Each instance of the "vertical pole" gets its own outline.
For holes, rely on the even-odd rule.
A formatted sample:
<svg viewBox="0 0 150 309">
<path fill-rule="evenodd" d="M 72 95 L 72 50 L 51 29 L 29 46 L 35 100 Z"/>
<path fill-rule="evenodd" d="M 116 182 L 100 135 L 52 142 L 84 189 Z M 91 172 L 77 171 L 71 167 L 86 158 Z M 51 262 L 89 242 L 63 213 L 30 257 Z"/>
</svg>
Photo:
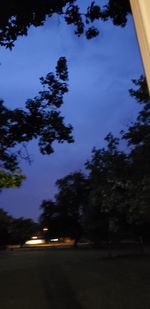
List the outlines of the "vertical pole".
<svg viewBox="0 0 150 309">
<path fill-rule="evenodd" d="M 150 0 L 130 0 L 131 7 L 133 15 L 136 31 L 139 44 L 143 62 L 144 67 L 147 80 L 147 82 L 149 90 L 149 95 L 150 93 Z"/>
</svg>

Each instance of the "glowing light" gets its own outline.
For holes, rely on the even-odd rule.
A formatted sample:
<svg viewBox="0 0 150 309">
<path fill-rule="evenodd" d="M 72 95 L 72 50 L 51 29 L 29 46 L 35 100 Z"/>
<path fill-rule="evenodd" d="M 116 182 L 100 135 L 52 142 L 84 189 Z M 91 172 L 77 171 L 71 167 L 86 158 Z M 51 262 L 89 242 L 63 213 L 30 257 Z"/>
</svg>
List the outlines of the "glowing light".
<svg viewBox="0 0 150 309">
<path fill-rule="evenodd" d="M 37 236 L 33 236 L 32 239 L 35 240 L 33 239 L 38 239 L 38 237 Z"/>
<path fill-rule="evenodd" d="M 48 228 L 46 227 L 42 229 L 44 230 L 42 231 L 48 231 Z"/>
<path fill-rule="evenodd" d="M 59 241 L 59 239 L 57 238 L 54 239 L 49 240 L 55 242 Z"/>
<path fill-rule="evenodd" d="M 44 244 L 45 242 L 45 240 L 41 239 L 32 239 L 27 241 L 26 240 L 25 245 L 33 245 Z"/>
</svg>

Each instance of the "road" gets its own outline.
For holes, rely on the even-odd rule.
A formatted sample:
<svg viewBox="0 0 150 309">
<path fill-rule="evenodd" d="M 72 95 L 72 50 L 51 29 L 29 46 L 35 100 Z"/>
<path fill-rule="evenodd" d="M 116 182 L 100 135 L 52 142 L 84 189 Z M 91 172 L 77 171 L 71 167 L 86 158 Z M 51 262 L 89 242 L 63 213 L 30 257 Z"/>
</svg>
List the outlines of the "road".
<svg viewBox="0 0 150 309">
<path fill-rule="evenodd" d="M 150 257 L 143 258 L 117 259 L 112 260 L 106 259 L 102 259 L 100 251 L 81 250 L 57 249 L 44 248 L 39 250 L 31 249 L 30 250 L 24 249 L 4 252 L 0 252 L 0 309 L 111 309 L 134 309 L 150 309 L 150 295 L 149 291 L 150 285 Z"/>
</svg>

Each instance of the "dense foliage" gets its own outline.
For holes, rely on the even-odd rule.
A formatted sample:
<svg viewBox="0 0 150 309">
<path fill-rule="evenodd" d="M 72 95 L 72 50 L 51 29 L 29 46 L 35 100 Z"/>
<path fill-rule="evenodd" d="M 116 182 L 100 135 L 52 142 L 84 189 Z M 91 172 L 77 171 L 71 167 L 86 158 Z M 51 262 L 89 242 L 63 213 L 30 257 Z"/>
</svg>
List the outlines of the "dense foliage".
<svg viewBox="0 0 150 309">
<path fill-rule="evenodd" d="M 126 132 L 122 132 L 121 139 L 127 140 L 127 152 L 120 150 L 120 140 L 116 138 L 110 133 L 105 137 L 106 147 L 99 149 L 93 148 L 91 159 L 86 162 L 85 166 L 88 172 L 86 176 L 80 172 L 70 174 L 56 182 L 58 188 L 58 192 L 55 198 L 55 202 L 49 201 L 45 201 L 42 207 L 41 223 L 51 226 L 53 220 L 53 231 L 58 235 L 70 235 L 77 240 L 83 235 L 97 243 L 101 241 L 108 241 L 116 239 L 129 238 L 149 240 L 150 234 L 150 211 L 149 207 L 150 199 L 150 159 L 149 155 L 150 151 L 150 104 L 148 91 L 145 85 L 145 80 L 142 76 L 139 81 L 133 81 L 137 88 L 130 90 L 131 95 L 135 97 L 138 102 L 142 103 L 142 108 L 138 115 L 136 122 L 131 124 Z M 60 218 L 61 225 L 58 225 L 58 221 L 53 218 Z M 48 216 L 49 210 L 52 215 Z M 57 232 L 54 230 L 57 226 Z"/>
<path fill-rule="evenodd" d="M 72 142 L 71 130 L 71 126 L 65 126 L 63 119 L 59 111 L 59 108 L 63 102 L 63 96 L 68 90 L 66 82 L 68 78 L 65 58 L 62 57 L 58 62 L 56 70 L 56 76 L 52 73 L 48 74 L 45 79 L 41 78 L 42 85 L 48 89 L 39 92 L 38 96 L 26 102 L 24 110 L 18 108 L 14 110 L 8 109 L 1 99 L 0 104 L 0 171 L 0 189 L 5 188 L 20 186 L 25 177 L 20 170 L 19 165 L 20 158 L 29 158 L 25 143 L 30 141 L 34 138 L 38 139 L 40 150 L 43 154 L 49 154 L 53 151 L 52 144 L 55 141 L 61 142 L 65 141 Z M 127 18 L 131 11 L 129 0 L 106 0 L 105 5 L 96 4 L 93 0 L 83 12 L 77 0 L 65 0 L 61 1 L 49 0 L 26 0 L 23 4 L 18 0 L 13 0 L 11 2 L 7 0 L 2 2 L 2 8 L 0 12 L 0 45 L 10 49 L 14 47 L 15 42 L 19 36 L 27 35 L 31 26 L 38 27 L 44 25 L 47 19 L 56 14 L 62 17 L 68 25 L 74 25 L 75 29 L 75 34 L 79 36 L 85 34 L 88 40 L 100 34 L 98 28 L 94 25 L 95 21 L 101 20 L 105 21 L 111 19 L 114 25 L 124 27 L 127 22 Z M 23 150 L 15 148 L 21 145 L 25 151 L 25 155 Z"/>
<path fill-rule="evenodd" d="M 95 36 L 99 34 L 98 30 L 93 24 L 93 22 L 100 19 L 105 21 L 111 18 L 115 25 L 119 25 L 123 27 L 126 25 L 128 15 L 131 11 L 130 7 L 129 0 L 106 0 L 106 6 L 97 5 L 93 0 L 84 12 L 81 11 L 80 5 L 77 0 L 57 0 L 59 1 L 51 0 L 26 0 L 23 4 L 18 0 L 11 0 L 11 4 L 9 0 L 2 1 L 2 9 L 0 12 L 0 45 L 11 49 L 18 36 L 28 35 L 28 31 L 31 26 L 38 27 L 44 25 L 46 20 L 51 17 L 55 14 L 62 16 L 68 25 L 74 24 L 75 30 L 75 34 L 79 36 L 85 32 L 87 38 L 90 39 Z"/>
<path fill-rule="evenodd" d="M 36 223 L 31 219 L 18 218 L 14 218 L 7 213 L 7 212 L 2 209 L 0 209 L 0 249 L 4 249 L 6 246 L 11 244 L 14 245 L 20 245 L 22 246 L 25 242 L 25 241 L 30 239 L 33 235 L 39 231 L 39 227 L 37 223 Z"/>
<path fill-rule="evenodd" d="M 25 105 L 25 109 L 17 108 L 12 110 L 5 107 L 3 101 L 0 101 L 0 176 L 1 174 L 0 183 L 0 188 L 6 187 L 19 186 L 24 178 L 19 169 L 19 161 L 22 155 L 22 148 L 27 144 L 23 144 L 35 139 L 38 139 L 39 148 L 42 154 L 49 154 L 53 152 L 53 148 L 52 145 L 55 140 L 62 144 L 65 140 L 70 143 L 74 141 L 71 134 L 72 130 L 71 125 L 64 125 L 64 118 L 61 114 L 59 109 L 63 103 L 63 95 L 68 92 L 68 87 L 67 83 L 68 79 L 67 63 L 65 58 L 61 57 L 57 63 L 56 70 L 56 74 L 49 73 L 44 77 L 40 78 L 43 88 L 34 99 L 28 99 Z"/>
<path fill-rule="evenodd" d="M 52 200 L 42 202 L 41 207 L 42 213 L 40 217 L 40 222 L 43 228 L 44 226 L 48 227 L 48 231 L 47 235 L 48 239 L 56 237 L 71 237 L 77 240 L 79 239 L 82 233 L 82 227 L 81 225 L 82 215 L 84 211 L 85 202 L 87 198 L 88 187 L 87 180 L 84 175 L 80 172 L 75 172 L 75 173 L 68 175 L 62 179 L 59 179 L 56 183 L 58 189 L 58 193 L 57 193 L 55 198 L 55 202 L 51 201 Z"/>
<path fill-rule="evenodd" d="M 127 152 L 121 151 L 119 141 L 110 132 L 105 139 L 106 147 L 99 149 L 93 149 L 91 157 L 85 164 L 87 176 L 80 172 L 72 173 L 57 181 L 58 192 L 54 201 L 43 201 L 41 208 L 40 225 L 48 227 L 47 239 L 56 236 L 69 236 L 75 238 L 76 242 L 83 235 L 91 239 L 96 243 L 102 240 L 108 240 L 119 237 L 137 237 L 141 236 L 145 238 L 149 237 L 150 213 L 149 209 L 150 195 L 150 161 L 149 157 L 150 149 L 150 103 L 148 91 L 146 85 L 145 78 L 141 76 L 139 80 L 132 81 L 138 89 L 131 89 L 130 93 L 142 106 L 141 110 L 135 123 L 130 125 L 127 132 L 122 132 L 121 139 L 126 140 L 129 148 Z M 23 157 L 22 147 L 26 150 L 26 143 L 33 139 L 37 139 L 40 151 L 44 154 L 49 154 L 53 152 L 53 142 L 73 142 L 71 125 L 66 126 L 59 110 L 63 102 L 63 96 L 68 90 L 68 75 L 66 59 L 62 56 L 58 61 L 55 74 L 49 73 L 41 81 L 43 88 L 35 98 L 27 100 L 24 109 L 18 108 L 14 110 L 7 108 L 1 99 L 0 104 L 0 189 L 6 187 L 20 186 L 25 176 L 23 176 L 19 168 L 19 160 Z M 47 0 L 28 0 L 23 3 L 19 0 L 5 1 L 1 2 L 3 8 L 0 12 L 0 45 L 12 49 L 18 36 L 27 35 L 31 26 L 38 27 L 44 25 L 47 19 L 57 14 L 63 18 L 68 25 L 75 25 L 75 34 L 79 36 L 85 34 L 88 40 L 100 34 L 96 21 L 101 20 L 106 21 L 110 18 L 114 25 L 124 27 L 127 22 L 127 18 L 131 11 L 129 0 L 107 0 L 104 6 L 97 4 L 93 1 L 83 12 L 76 0 L 51 1 Z M 22 244 L 26 239 L 30 237 L 35 227 L 34 223 L 30 220 L 21 219 L 14 219 L 0 208 L 0 247 L 10 242 Z M 29 156 L 26 152 L 25 158 Z"/>
</svg>

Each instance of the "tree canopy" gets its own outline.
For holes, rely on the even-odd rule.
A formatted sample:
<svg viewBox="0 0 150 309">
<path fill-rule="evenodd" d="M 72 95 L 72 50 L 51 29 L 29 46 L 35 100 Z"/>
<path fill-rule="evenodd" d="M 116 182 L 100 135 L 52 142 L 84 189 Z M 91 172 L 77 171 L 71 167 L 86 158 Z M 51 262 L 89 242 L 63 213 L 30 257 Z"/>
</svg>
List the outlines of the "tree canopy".
<svg viewBox="0 0 150 309">
<path fill-rule="evenodd" d="M 62 142 L 64 141 L 73 142 L 71 125 L 65 125 L 59 109 L 63 103 L 63 96 L 68 90 L 68 76 L 67 65 L 65 57 L 61 57 L 58 61 L 56 68 L 56 74 L 52 73 L 48 73 L 46 77 L 41 77 L 41 82 L 43 89 L 34 99 L 30 99 L 26 101 L 24 109 L 19 108 L 12 110 L 4 105 L 3 99 L 0 102 L 0 140 L 0 173 L 1 175 L 0 188 L 16 186 L 20 186 L 25 177 L 19 169 L 19 159 L 24 156 L 22 150 L 19 146 L 26 147 L 26 143 L 33 139 L 37 139 L 41 153 L 45 154 L 49 154 L 53 152 L 52 145 L 54 141 Z M 23 4 L 18 0 L 13 0 L 11 2 L 7 0 L 2 3 L 2 9 L 0 13 L 0 45 L 6 48 L 12 49 L 18 37 L 27 35 L 31 26 L 38 27 L 44 25 L 47 19 L 56 14 L 63 18 L 68 25 L 73 25 L 75 29 L 75 34 L 78 36 L 85 34 L 88 40 L 100 34 L 96 21 L 101 20 L 106 21 L 110 18 L 114 25 L 123 27 L 127 24 L 128 16 L 131 12 L 129 0 L 106 0 L 105 5 L 97 4 L 93 1 L 82 11 L 80 2 L 76 0 L 65 0 L 61 1 L 49 0 L 26 0 Z"/>
<path fill-rule="evenodd" d="M 150 160 L 149 156 L 150 150 L 150 110 L 148 90 L 145 86 L 144 77 L 141 76 L 140 80 L 134 81 L 135 89 L 130 90 L 130 94 L 136 98 L 143 106 L 138 115 L 136 121 L 129 126 L 126 132 L 121 132 L 121 139 L 114 137 L 111 132 L 105 137 L 106 146 L 99 149 L 94 148 L 92 152 L 91 157 L 85 164 L 87 171 L 86 177 L 82 172 L 76 172 L 68 175 L 56 182 L 58 192 L 55 197 L 55 201 L 53 204 L 49 201 L 45 202 L 46 207 L 42 213 L 41 218 L 48 218 L 46 214 L 48 211 L 59 214 L 61 221 L 59 228 L 55 220 L 53 220 L 53 227 L 57 225 L 60 234 L 65 233 L 62 227 L 62 223 L 67 225 L 65 232 L 69 236 L 72 230 L 73 222 L 76 222 L 76 229 L 72 235 L 77 241 L 82 234 L 97 243 L 102 240 L 109 241 L 115 238 L 119 239 L 126 237 L 135 238 L 142 237 L 146 240 L 150 232 L 150 212 L 149 208 L 150 196 Z M 127 140 L 126 151 L 121 150 L 120 140 Z M 51 219 L 49 218 L 47 222 L 51 226 Z M 81 233 L 77 233 L 77 226 L 80 232 Z"/>
<path fill-rule="evenodd" d="M 68 92 L 68 74 L 66 58 L 62 57 L 57 61 L 56 74 L 49 73 L 44 77 L 40 78 L 43 89 L 39 93 L 34 99 L 27 99 L 24 110 L 20 108 L 12 110 L 5 107 L 3 101 L 0 101 L 0 174 L 1 172 L 0 188 L 6 187 L 17 186 L 21 184 L 21 182 L 24 178 L 19 169 L 19 162 L 22 152 L 21 145 L 34 139 L 38 140 L 39 148 L 42 154 L 49 154 L 53 152 L 52 143 L 57 140 L 60 144 L 66 141 L 70 143 L 73 142 L 73 138 L 71 134 L 72 130 L 72 125 L 65 126 L 64 119 L 59 110 L 63 102 L 63 95 Z M 17 147 L 20 145 L 19 150 Z"/>
<path fill-rule="evenodd" d="M 115 25 L 124 27 L 127 21 L 127 17 L 131 12 L 129 0 L 107 0 L 105 5 L 96 4 L 93 0 L 84 12 L 81 11 L 80 5 L 79 1 L 75 0 L 61 0 L 57 1 L 53 0 L 26 0 L 23 4 L 18 0 L 11 0 L 11 4 L 9 0 L 5 0 L 2 4 L 3 9 L 1 10 L 0 17 L 0 45 L 11 49 L 18 36 L 28 35 L 28 31 L 31 26 L 38 27 L 44 25 L 45 21 L 49 18 L 56 14 L 60 15 L 65 21 L 68 25 L 74 24 L 75 30 L 75 34 L 79 36 L 85 33 L 88 40 L 95 36 L 99 34 L 99 30 L 92 23 L 100 19 L 105 21 L 111 19 Z"/>
<path fill-rule="evenodd" d="M 31 219 L 19 218 L 15 218 L 8 214 L 7 212 L 0 208 L 0 250 L 5 248 L 8 244 L 11 245 L 9 244 L 15 245 L 13 244 L 22 245 L 26 242 L 25 241 L 30 239 L 33 235 L 39 231 L 39 227 L 37 223 L 36 223 Z"/>
<path fill-rule="evenodd" d="M 40 207 L 42 211 L 40 218 L 40 222 L 43 228 L 44 226 L 48 227 L 48 231 L 46 235 L 49 239 L 53 237 L 62 237 L 69 236 L 77 240 L 75 241 L 77 242 L 82 233 L 81 218 L 84 210 L 83 210 L 87 196 L 88 188 L 88 183 L 86 177 L 80 172 L 74 172 L 61 179 L 57 180 L 56 184 L 58 189 L 58 192 L 55 197 L 55 201 L 47 200 L 49 201 L 43 201 Z"/>
</svg>

